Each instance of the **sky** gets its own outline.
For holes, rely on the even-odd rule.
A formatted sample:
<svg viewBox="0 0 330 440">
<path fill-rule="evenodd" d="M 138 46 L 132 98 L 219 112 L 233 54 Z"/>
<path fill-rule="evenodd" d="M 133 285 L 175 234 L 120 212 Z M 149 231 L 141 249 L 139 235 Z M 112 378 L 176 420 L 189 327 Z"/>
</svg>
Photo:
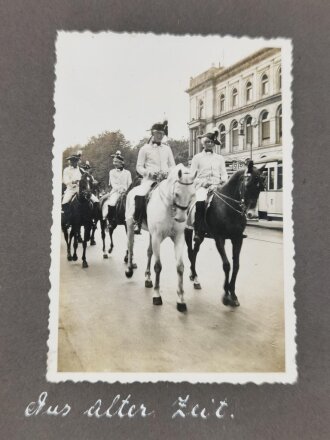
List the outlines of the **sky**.
<svg viewBox="0 0 330 440">
<path fill-rule="evenodd" d="M 228 67 L 238 61 L 263 47 L 276 47 L 276 40 L 272 40 L 211 36 L 184 36 L 105 32 L 94 34 L 90 32 L 62 32 L 58 33 L 56 45 L 57 60 L 55 69 L 56 77 L 54 98 L 56 111 L 55 113 L 54 148 L 61 151 L 70 146 L 86 144 L 90 138 L 103 132 L 120 130 L 133 145 L 151 133 L 147 131 L 154 122 L 169 120 L 169 137 L 176 139 L 188 138 L 189 96 L 185 91 L 189 86 L 189 80 L 214 65 Z"/>
</svg>

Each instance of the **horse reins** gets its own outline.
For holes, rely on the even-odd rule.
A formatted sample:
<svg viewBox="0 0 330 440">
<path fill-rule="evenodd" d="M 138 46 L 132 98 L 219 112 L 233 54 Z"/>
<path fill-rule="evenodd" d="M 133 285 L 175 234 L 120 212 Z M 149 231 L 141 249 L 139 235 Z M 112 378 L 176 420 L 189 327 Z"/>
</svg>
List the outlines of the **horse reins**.
<svg viewBox="0 0 330 440">
<path fill-rule="evenodd" d="M 219 194 L 216 190 L 213 190 L 213 194 L 215 195 L 223 202 L 233 210 L 239 214 L 243 216 L 245 216 L 246 207 L 244 201 L 244 199 L 241 194 L 241 190 L 240 192 L 241 200 L 234 199 L 228 196 L 223 194 Z M 229 203 L 224 199 L 227 199 L 231 201 L 232 202 L 236 203 L 241 207 L 242 211 L 239 210 L 235 208 Z"/>
</svg>

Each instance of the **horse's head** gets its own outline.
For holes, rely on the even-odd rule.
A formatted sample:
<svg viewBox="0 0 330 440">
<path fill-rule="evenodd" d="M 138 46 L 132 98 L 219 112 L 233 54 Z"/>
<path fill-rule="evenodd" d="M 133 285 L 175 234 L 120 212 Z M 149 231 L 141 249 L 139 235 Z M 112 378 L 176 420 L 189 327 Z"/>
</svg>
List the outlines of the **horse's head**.
<svg viewBox="0 0 330 440">
<path fill-rule="evenodd" d="M 171 170 L 171 171 L 168 177 L 168 181 L 172 186 L 172 193 L 174 220 L 180 223 L 187 221 L 187 211 L 190 204 L 195 193 L 194 181 L 197 175 L 197 171 L 192 174 L 189 169 L 184 167 L 181 163 Z"/>
<path fill-rule="evenodd" d="M 252 219 L 258 217 L 256 210 L 257 201 L 260 193 L 264 188 L 264 178 L 262 172 L 265 166 L 259 169 L 254 167 L 252 159 L 247 165 L 243 176 L 241 188 L 241 197 L 244 201 L 246 209 L 246 215 L 248 219 Z"/>
<path fill-rule="evenodd" d="M 89 201 L 91 197 L 92 193 L 92 177 L 87 173 L 83 173 L 80 181 L 79 182 L 79 197 Z"/>
</svg>

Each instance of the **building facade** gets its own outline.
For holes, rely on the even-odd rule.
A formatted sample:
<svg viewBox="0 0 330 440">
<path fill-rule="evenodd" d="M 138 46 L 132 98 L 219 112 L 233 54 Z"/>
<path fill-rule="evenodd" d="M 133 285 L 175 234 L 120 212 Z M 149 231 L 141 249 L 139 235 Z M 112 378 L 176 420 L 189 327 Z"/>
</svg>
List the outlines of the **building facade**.
<svg viewBox="0 0 330 440">
<path fill-rule="evenodd" d="M 190 158 L 202 150 L 198 136 L 217 127 L 219 131 L 219 137 L 222 145 L 217 147 L 217 152 L 223 155 L 229 167 L 229 171 L 233 171 L 244 164 L 245 158 L 252 158 L 255 163 L 267 163 L 267 189 L 274 190 L 282 190 L 282 93 L 281 50 L 277 48 L 265 48 L 258 51 L 227 68 L 213 66 L 205 72 L 191 79 L 187 92 L 190 100 L 190 112 L 188 125 L 190 137 L 189 154 Z"/>
</svg>

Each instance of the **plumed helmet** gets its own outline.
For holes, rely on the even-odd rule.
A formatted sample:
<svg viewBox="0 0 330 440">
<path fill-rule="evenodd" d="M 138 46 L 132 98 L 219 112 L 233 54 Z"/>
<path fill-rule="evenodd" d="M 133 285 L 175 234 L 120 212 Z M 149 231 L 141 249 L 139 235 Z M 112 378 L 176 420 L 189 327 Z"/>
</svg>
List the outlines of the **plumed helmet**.
<svg viewBox="0 0 330 440">
<path fill-rule="evenodd" d="M 219 132 L 217 128 L 213 129 L 215 130 L 206 133 L 199 136 L 197 137 L 200 138 L 207 138 L 211 140 L 217 145 L 221 145 L 217 138 L 218 138 Z"/>
<path fill-rule="evenodd" d="M 168 136 L 168 121 L 166 120 L 162 123 L 158 122 L 152 125 L 151 129 L 151 132 L 155 130 L 156 131 L 163 131 L 166 136 Z"/>
</svg>

